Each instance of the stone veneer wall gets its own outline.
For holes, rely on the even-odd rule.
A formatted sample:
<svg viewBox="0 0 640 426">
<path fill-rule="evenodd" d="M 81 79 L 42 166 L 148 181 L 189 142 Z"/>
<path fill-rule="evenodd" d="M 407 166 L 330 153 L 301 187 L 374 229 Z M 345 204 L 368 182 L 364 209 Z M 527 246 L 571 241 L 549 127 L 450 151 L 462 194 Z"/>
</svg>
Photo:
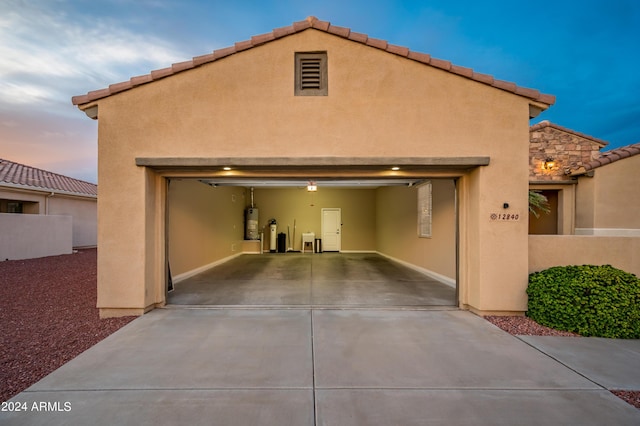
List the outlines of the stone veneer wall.
<svg viewBox="0 0 640 426">
<path fill-rule="evenodd" d="M 601 155 L 599 150 L 604 147 L 607 143 L 544 121 L 530 127 L 529 181 L 566 181 L 572 179 L 567 175 L 567 171 L 574 170 L 595 159 Z M 550 170 L 543 169 L 543 164 L 548 157 L 554 160 L 554 165 Z"/>
</svg>

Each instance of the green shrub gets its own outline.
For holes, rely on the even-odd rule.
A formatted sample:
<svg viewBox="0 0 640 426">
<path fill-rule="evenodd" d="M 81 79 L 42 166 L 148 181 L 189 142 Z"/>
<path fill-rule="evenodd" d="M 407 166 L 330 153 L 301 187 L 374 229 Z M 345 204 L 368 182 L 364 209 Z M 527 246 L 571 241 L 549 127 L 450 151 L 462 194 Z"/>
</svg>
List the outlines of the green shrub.
<svg viewBox="0 0 640 426">
<path fill-rule="evenodd" d="M 583 265 L 575 266 L 554 267 L 530 275 L 527 291 L 529 298 L 527 316 L 540 324 L 556 329 L 574 332 L 584 336 L 595 336 L 613 338 L 640 338 L 640 280 L 634 275 L 607 265 L 599 266 Z"/>
</svg>

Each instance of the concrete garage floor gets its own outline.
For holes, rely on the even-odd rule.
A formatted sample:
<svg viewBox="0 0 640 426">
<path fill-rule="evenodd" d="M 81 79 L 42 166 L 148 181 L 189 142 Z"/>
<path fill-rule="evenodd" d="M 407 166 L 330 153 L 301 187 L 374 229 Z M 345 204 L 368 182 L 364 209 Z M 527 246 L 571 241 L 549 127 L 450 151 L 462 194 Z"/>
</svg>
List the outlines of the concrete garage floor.
<svg viewBox="0 0 640 426">
<path fill-rule="evenodd" d="M 168 303 L 179 305 L 240 306 L 288 306 L 417 307 L 456 306 L 456 293 L 454 288 L 439 282 L 377 254 L 361 253 L 324 253 L 318 254 L 280 253 L 278 254 L 244 255 L 176 284 L 174 291 L 169 294 Z"/>
<path fill-rule="evenodd" d="M 276 298 L 271 291 L 253 299 L 241 294 L 211 295 L 201 300 L 207 303 L 240 303 L 235 307 L 178 306 L 155 310 L 135 320 L 12 399 L 13 406 L 27 409 L 0 410 L 0 425 L 101 425 L 124 424 L 151 425 L 338 425 L 640 425 L 640 411 L 611 394 L 607 389 L 640 389 L 640 342 L 568 337 L 556 338 L 512 336 L 472 313 L 451 307 L 434 309 L 383 306 L 394 290 L 377 283 L 381 298 L 377 300 L 349 289 L 338 302 L 355 304 L 351 307 L 304 306 L 317 295 L 320 302 L 334 301 L 314 280 L 301 291 L 286 285 Z M 343 257 L 344 265 L 337 269 L 317 267 L 322 257 L 281 256 L 264 256 L 265 263 L 250 270 L 237 263 L 222 264 L 217 276 L 224 286 L 253 285 L 245 278 L 263 276 L 268 281 L 305 274 L 336 285 L 355 275 L 361 281 L 387 275 L 388 268 L 398 268 L 396 264 L 373 261 L 361 271 L 353 273 L 348 255 Z M 395 269 L 398 282 L 408 282 L 410 288 L 421 286 L 411 270 Z M 298 299 L 300 305 L 251 307 L 250 303 L 281 303 Z M 407 299 L 397 295 L 394 303 L 406 305 Z M 382 303 L 381 307 L 363 307 L 361 304 Z"/>
</svg>

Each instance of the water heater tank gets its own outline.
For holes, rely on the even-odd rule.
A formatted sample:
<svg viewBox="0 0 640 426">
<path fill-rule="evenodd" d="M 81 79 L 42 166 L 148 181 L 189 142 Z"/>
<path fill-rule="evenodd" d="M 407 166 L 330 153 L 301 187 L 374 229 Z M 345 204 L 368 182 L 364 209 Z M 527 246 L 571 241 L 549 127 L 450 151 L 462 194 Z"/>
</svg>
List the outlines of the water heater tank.
<svg viewBox="0 0 640 426">
<path fill-rule="evenodd" d="M 248 208 L 246 211 L 246 216 L 245 221 L 246 225 L 245 232 L 245 240 L 256 240 L 260 239 L 258 224 L 258 208 Z"/>
</svg>

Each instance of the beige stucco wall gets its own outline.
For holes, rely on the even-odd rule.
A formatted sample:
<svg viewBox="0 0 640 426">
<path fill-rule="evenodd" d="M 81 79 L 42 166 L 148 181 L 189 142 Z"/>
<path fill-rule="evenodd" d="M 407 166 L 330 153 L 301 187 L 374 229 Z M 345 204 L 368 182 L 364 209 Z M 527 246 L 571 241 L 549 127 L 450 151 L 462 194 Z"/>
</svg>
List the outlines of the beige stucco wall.
<svg viewBox="0 0 640 426">
<path fill-rule="evenodd" d="M 529 240 L 529 273 L 540 271 L 555 266 L 580 265 L 586 264 L 601 265 L 608 264 L 623 270 L 640 276 L 640 237 L 573 236 L 565 235 L 560 236 L 540 235 L 530 235 Z"/>
<path fill-rule="evenodd" d="M 576 198 L 576 233 L 602 235 L 629 235 L 640 236 L 640 192 L 637 187 L 637 183 L 640 179 L 640 154 L 596 168 L 592 177 L 584 176 L 579 177 Z"/>
<path fill-rule="evenodd" d="M 97 244 L 97 203 L 96 199 L 88 199 L 64 196 L 58 194 L 49 198 L 48 214 L 53 215 L 67 215 L 73 218 L 72 235 L 73 246 L 77 248 L 84 247 L 95 247 Z"/>
<path fill-rule="evenodd" d="M 57 255 L 72 253 L 72 220 L 71 216 L 51 215 L 19 214 L 12 214 L 0 213 L 0 261 L 26 259 Z"/>
<path fill-rule="evenodd" d="M 169 187 L 168 217 L 169 237 L 169 260 L 173 277 L 193 271 L 234 255 L 241 253 L 243 236 L 244 189 L 235 187 L 212 187 L 195 180 L 173 179 Z"/>
<path fill-rule="evenodd" d="M 376 251 L 375 238 L 376 208 L 375 204 L 376 192 L 375 188 L 365 189 L 345 189 L 322 187 L 316 192 L 309 192 L 304 188 L 258 188 L 254 189 L 255 205 L 259 210 L 259 227 L 264 230 L 265 240 L 265 249 L 269 250 L 269 220 L 273 218 L 277 220 L 277 233 L 283 232 L 287 234 L 287 225 L 292 240 L 295 220 L 296 230 L 294 245 L 288 244 L 295 250 L 301 250 L 302 239 L 302 232 L 314 232 L 317 238 L 321 238 L 321 208 L 340 208 L 342 221 L 341 240 L 341 251 Z"/>
<path fill-rule="evenodd" d="M 0 188 L 0 199 L 26 202 L 24 214 L 55 215 L 64 215 L 72 217 L 72 244 L 74 248 L 87 247 L 95 247 L 97 243 L 97 200 L 93 197 L 81 197 L 53 191 L 41 191 L 22 188 Z"/>
<path fill-rule="evenodd" d="M 387 256 L 401 260 L 447 278 L 454 282 L 456 278 L 456 232 L 455 187 L 453 180 L 432 179 L 432 238 L 419 238 L 418 232 L 417 187 L 387 187 L 378 189 L 376 202 L 377 208 L 376 235 L 377 251 Z"/>
<path fill-rule="evenodd" d="M 529 133 L 529 100 L 441 70 L 315 30 L 308 30 L 179 74 L 99 100 L 99 180 L 101 184 L 99 207 L 99 306 L 104 316 L 141 312 L 163 302 L 163 207 L 166 195 L 161 176 L 135 165 L 135 157 L 274 157 L 307 158 L 317 156 L 356 157 L 434 157 L 489 156 L 492 164 L 461 176 L 461 240 L 465 246 L 461 253 L 462 305 L 478 311 L 518 311 L 526 308 L 527 244 L 527 220 L 499 223 L 488 220 L 507 201 L 511 212 L 526 213 Z M 328 51 L 329 95 L 322 97 L 293 97 L 295 51 Z"/>
</svg>

